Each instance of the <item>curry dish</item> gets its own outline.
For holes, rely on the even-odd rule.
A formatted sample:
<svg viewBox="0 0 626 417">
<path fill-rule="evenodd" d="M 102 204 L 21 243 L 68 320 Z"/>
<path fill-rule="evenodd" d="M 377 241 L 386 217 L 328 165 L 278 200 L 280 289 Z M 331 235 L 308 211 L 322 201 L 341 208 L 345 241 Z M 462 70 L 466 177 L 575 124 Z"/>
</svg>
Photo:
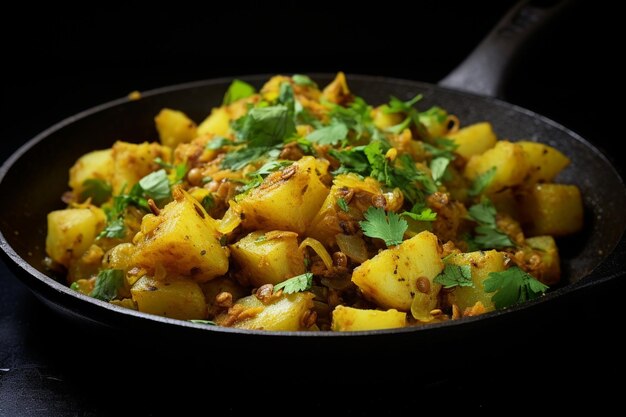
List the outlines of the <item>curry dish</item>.
<svg viewBox="0 0 626 417">
<path fill-rule="evenodd" d="M 163 108 L 154 118 L 158 140 L 134 143 L 117 140 L 110 148 L 94 150 L 80 157 L 69 170 L 69 189 L 61 198 L 68 207 L 48 213 L 46 247 L 48 267 L 65 275 L 71 288 L 92 297 L 141 312 L 215 326 L 278 331 L 360 331 L 423 325 L 477 315 L 540 297 L 561 279 L 558 239 L 581 231 L 584 213 L 579 188 L 554 180 L 571 162 L 566 155 L 549 145 L 521 138 L 500 138 L 489 121 L 466 125 L 443 107 L 421 108 L 421 96 L 388 99 L 388 103 L 368 103 L 349 89 L 345 75 L 339 72 L 333 82 L 320 87 L 308 75 L 274 76 L 259 89 L 234 79 L 218 108 L 207 109 L 207 118 L 197 124 L 180 109 Z"/>
</svg>

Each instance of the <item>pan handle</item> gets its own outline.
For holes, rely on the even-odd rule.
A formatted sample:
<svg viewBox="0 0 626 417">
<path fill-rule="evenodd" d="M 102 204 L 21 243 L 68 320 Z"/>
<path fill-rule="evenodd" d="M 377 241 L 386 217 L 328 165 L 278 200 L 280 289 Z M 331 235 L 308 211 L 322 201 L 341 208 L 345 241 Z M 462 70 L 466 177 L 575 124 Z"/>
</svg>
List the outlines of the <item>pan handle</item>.
<svg viewBox="0 0 626 417">
<path fill-rule="evenodd" d="M 501 97 L 503 85 L 506 80 L 510 66 L 523 46 L 543 27 L 564 9 L 570 0 L 543 0 L 521 0 L 512 8 L 470 54 L 467 58 L 438 83 L 439 86 L 455 89 L 486 96 Z"/>
</svg>

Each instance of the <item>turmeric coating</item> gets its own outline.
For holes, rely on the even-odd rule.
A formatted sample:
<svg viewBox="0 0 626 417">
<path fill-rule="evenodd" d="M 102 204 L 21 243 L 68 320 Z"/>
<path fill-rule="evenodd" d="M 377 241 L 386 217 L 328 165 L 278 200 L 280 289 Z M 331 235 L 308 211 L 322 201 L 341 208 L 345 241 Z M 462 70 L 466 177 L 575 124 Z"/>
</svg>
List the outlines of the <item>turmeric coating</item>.
<svg viewBox="0 0 626 417">
<path fill-rule="evenodd" d="M 567 156 L 549 145 L 520 138 L 499 138 L 488 121 L 465 126 L 456 116 L 439 107 L 419 109 L 421 96 L 371 106 L 349 89 L 347 77 L 342 73 L 322 89 L 306 75 L 274 76 L 259 89 L 235 79 L 219 105 L 199 125 L 179 109 L 164 108 L 154 117 L 158 140 L 141 143 L 117 141 L 108 149 L 95 150 L 80 157 L 69 170 L 69 190 L 62 197 L 68 208 L 49 213 L 46 246 L 49 267 L 64 273 L 72 289 L 95 298 L 142 312 L 208 325 L 272 331 L 363 331 L 423 325 L 474 316 L 540 297 L 561 279 L 559 252 L 555 239 L 580 232 L 584 223 L 580 190 L 574 185 L 556 183 L 554 178 L 571 163 Z"/>
</svg>

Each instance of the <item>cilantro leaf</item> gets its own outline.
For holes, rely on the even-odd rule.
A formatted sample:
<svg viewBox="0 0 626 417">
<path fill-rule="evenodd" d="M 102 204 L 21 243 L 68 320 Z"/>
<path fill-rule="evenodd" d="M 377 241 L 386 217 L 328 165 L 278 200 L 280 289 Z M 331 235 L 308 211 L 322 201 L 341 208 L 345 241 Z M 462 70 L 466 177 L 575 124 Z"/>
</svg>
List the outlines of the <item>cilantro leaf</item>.
<svg viewBox="0 0 626 417">
<path fill-rule="evenodd" d="M 340 208 L 342 211 L 347 212 L 349 211 L 349 207 L 347 202 L 346 201 L 343 197 L 341 197 L 336 200 L 337 204 Z"/>
<path fill-rule="evenodd" d="M 408 227 L 408 223 L 397 214 L 393 212 L 386 213 L 384 209 L 371 206 L 364 214 L 365 220 L 359 223 L 364 234 L 369 237 L 382 239 L 388 247 L 402 243 L 404 233 Z"/>
<path fill-rule="evenodd" d="M 126 228 L 123 217 L 114 217 L 111 210 L 104 210 L 107 218 L 107 223 L 105 227 L 102 231 L 98 236 L 98 238 L 124 238 L 126 234 Z"/>
<path fill-rule="evenodd" d="M 443 124 L 446 120 L 448 116 L 447 111 L 437 106 L 434 106 L 429 109 L 419 114 L 419 121 L 427 128 L 435 125 L 439 125 Z"/>
<path fill-rule="evenodd" d="M 202 198 L 201 204 L 206 211 L 208 212 L 215 206 L 215 202 L 213 196 L 210 194 L 208 194 Z"/>
<path fill-rule="evenodd" d="M 496 172 L 496 167 L 491 167 L 491 168 L 477 176 L 468 191 L 469 196 L 476 196 L 482 193 L 489 184 L 490 184 L 494 177 Z"/>
<path fill-rule="evenodd" d="M 469 218 L 477 222 L 478 226 L 474 230 L 476 234 L 473 242 L 481 249 L 497 249 L 507 247 L 515 246 L 513 242 L 508 235 L 499 229 L 496 223 L 496 217 L 497 211 L 489 199 L 483 196 L 480 203 L 471 206 L 468 210 Z"/>
<path fill-rule="evenodd" d="M 418 94 L 411 99 L 407 101 L 403 101 L 393 96 L 390 97 L 390 101 L 388 105 L 384 106 L 382 109 L 384 114 L 397 113 L 407 113 L 414 108 L 412 107 L 424 97 L 420 94 Z"/>
<path fill-rule="evenodd" d="M 450 158 L 440 157 L 433 158 L 430 164 L 431 173 L 433 180 L 438 184 L 443 178 L 447 168 L 450 162 Z"/>
<path fill-rule="evenodd" d="M 282 282 L 274 286 L 274 292 L 276 292 L 281 289 L 282 289 L 285 294 L 292 294 L 298 292 L 305 291 L 311 288 L 312 284 L 313 274 L 307 271 L 306 273 L 293 277 Z"/>
<path fill-rule="evenodd" d="M 171 194 L 170 183 L 166 172 L 163 168 L 159 170 L 151 173 L 139 180 L 139 184 L 144 193 L 147 197 L 152 198 L 155 202 L 159 203 L 171 198 Z"/>
<path fill-rule="evenodd" d="M 259 147 L 262 146 L 272 146 L 280 143 L 295 132 L 295 124 L 287 106 L 280 105 L 251 109 L 245 117 L 242 128 L 236 132 L 240 139 L 247 142 L 249 146 Z"/>
<path fill-rule="evenodd" d="M 109 200 L 112 194 L 112 189 L 111 185 L 107 182 L 99 179 L 90 178 L 85 180 L 82 184 L 83 189 L 80 195 L 81 201 L 85 201 L 87 198 L 91 198 L 91 202 L 96 205 L 100 205 Z"/>
<path fill-rule="evenodd" d="M 348 127 L 344 124 L 335 124 L 318 129 L 312 132 L 305 137 L 306 140 L 317 143 L 321 145 L 337 145 L 341 141 L 343 141 L 347 138 L 349 131 Z"/>
<path fill-rule="evenodd" d="M 537 298 L 545 293 L 550 288 L 540 282 L 517 266 L 514 266 L 504 271 L 496 272 L 491 272 L 488 277 L 483 282 L 485 292 L 490 293 L 495 292 L 491 299 L 494 303 L 496 308 L 506 308 L 518 303 Z"/>
<path fill-rule="evenodd" d="M 435 212 L 424 204 L 418 203 L 413 206 L 410 212 L 405 211 L 400 214 L 401 216 L 405 216 L 417 221 L 435 221 L 437 217 L 437 213 Z"/>
<path fill-rule="evenodd" d="M 124 271 L 119 269 L 104 269 L 99 272 L 93 289 L 89 295 L 94 298 L 105 301 L 109 301 L 117 297 L 119 289 L 123 287 L 125 275 Z"/>
<path fill-rule="evenodd" d="M 229 145 L 233 145 L 234 143 L 232 140 L 224 137 L 218 136 L 216 136 L 210 141 L 206 144 L 205 149 L 210 150 L 216 150 L 220 149 L 225 146 Z"/>
<path fill-rule="evenodd" d="M 244 98 L 251 96 L 256 93 L 256 89 L 251 85 L 241 80 L 235 79 L 230 85 L 224 96 L 223 101 L 223 105 L 227 105 Z"/>
<path fill-rule="evenodd" d="M 434 278 L 434 282 L 442 285 L 446 288 L 451 288 L 456 286 L 465 287 L 474 287 L 471 274 L 471 269 L 469 265 L 460 265 L 446 264 L 444 270 Z"/>
<path fill-rule="evenodd" d="M 292 80 L 293 80 L 295 84 L 303 86 L 308 86 L 317 88 L 317 85 L 309 76 L 300 74 L 295 74 L 292 76 Z"/>
</svg>

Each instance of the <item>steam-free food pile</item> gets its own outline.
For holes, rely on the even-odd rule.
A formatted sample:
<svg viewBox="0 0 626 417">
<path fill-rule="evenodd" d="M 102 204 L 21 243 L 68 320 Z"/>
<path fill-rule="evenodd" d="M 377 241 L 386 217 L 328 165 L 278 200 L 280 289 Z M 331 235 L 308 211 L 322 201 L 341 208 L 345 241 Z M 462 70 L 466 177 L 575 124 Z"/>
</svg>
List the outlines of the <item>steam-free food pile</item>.
<svg viewBox="0 0 626 417">
<path fill-rule="evenodd" d="M 46 245 L 48 267 L 66 275 L 70 288 L 92 297 L 142 312 L 209 325 L 276 331 L 357 331 L 417 326 L 478 315 L 539 297 L 560 281 L 560 255 L 555 239 L 579 232 L 583 225 L 583 207 L 577 186 L 555 182 L 555 177 L 571 162 L 567 156 L 549 145 L 520 138 L 499 138 L 489 121 L 467 125 L 441 107 L 421 108 L 421 96 L 390 97 L 388 103 L 368 103 L 349 89 L 345 74 L 339 72 L 334 80 L 321 88 L 308 75 L 274 76 L 259 89 L 236 79 L 199 125 L 180 109 L 163 108 L 154 118 L 158 140 L 135 143 L 118 140 L 108 149 L 97 149 L 80 157 L 69 171 L 69 191 L 61 197 L 68 207 L 49 213 Z"/>
</svg>

